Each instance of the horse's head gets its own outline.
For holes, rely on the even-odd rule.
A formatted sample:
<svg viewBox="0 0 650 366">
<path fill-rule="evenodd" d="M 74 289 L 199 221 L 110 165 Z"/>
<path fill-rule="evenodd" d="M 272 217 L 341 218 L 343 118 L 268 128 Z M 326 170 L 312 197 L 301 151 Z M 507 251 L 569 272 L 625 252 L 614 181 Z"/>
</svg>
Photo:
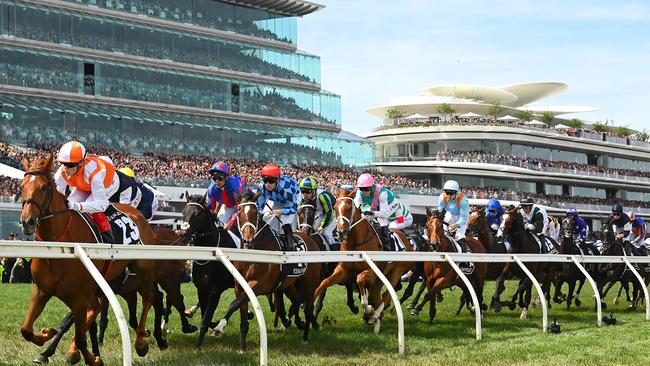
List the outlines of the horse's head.
<svg viewBox="0 0 650 366">
<path fill-rule="evenodd" d="M 183 221 L 177 234 L 182 237 L 184 241 L 188 241 L 192 244 L 198 244 L 193 241 L 199 233 L 210 233 L 215 231 L 215 227 L 213 223 L 212 215 L 206 203 L 207 199 L 205 195 L 189 195 L 186 191 L 186 205 L 183 211 Z"/>
<path fill-rule="evenodd" d="M 523 218 L 516 207 L 513 207 L 505 212 L 502 217 L 501 224 L 498 231 L 497 236 L 506 236 L 518 231 L 524 229 L 523 222 Z"/>
<path fill-rule="evenodd" d="M 443 226 L 445 214 L 445 210 L 440 211 L 427 208 L 427 222 L 426 224 L 427 236 L 429 240 L 429 251 L 437 251 L 443 241 L 444 235 L 444 230 Z"/>
<path fill-rule="evenodd" d="M 473 233 L 479 234 L 487 228 L 487 220 L 485 214 L 485 208 L 484 207 L 480 208 L 476 208 L 471 211 L 468 218 L 468 224 L 467 231 L 471 237 Z"/>
<path fill-rule="evenodd" d="M 348 235 L 351 228 L 354 223 L 360 220 L 361 210 L 355 206 L 354 199 L 356 193 L 356 189 L 353 190 L 345 189 L 335 190 L 334 193 L 336 200 L 334 208 L 337 218 L 336 226 L 340 241 L 347 240 Z"/>
<path fill-rule="evenodd" d="M 611 227 L 605 227 L 602 233 L 603 238 L 603 242 L 601 252 L 604 255 L 623 255 L 623 239 L 617 236 L 613 231 Z"/>
<path fill-rule="evenodd" d="M 53 160 L 52 153 L 46 158 L 38 158 L 31 162 L 27 158 L 23 158 L 22 162 L 25 173 L 20 189 L 22 208 L 20 219 L 20 224 L 25 235 L 32 235 L 41 220 L 46 216 L 56 210 L 63 210 L 67 208 L 63 200 L 58 204 L 62 207 L 53 207 L 53 198 L 60 196 L 56 189 L 51 172 Z"/>
<path fill-rule="evenodd" d="M 564 240 L 565 239 L 571 239 L 573 236 L 573 228 L 575 224 L 575 217 L 571 216 L 566 216 L 566 217 L 562 219 L 561 226 L 561 234 Z"/>
<path fill-rule="evenodd" d="M 313 227 L 315 219 L 317 203 L 315 194 L 312 194 L 312 197 L 309 199 L 304 198 L 304 195 L 300 206 L 298 207 L 297 214 L 298 226 L 301 231 L 308 235 L 314 232 L 315 228 Z"/>
<path fill-rule="evenodd" d="M 256 201 L 260 194 L 255 194 L 249 190 L 241 195 L 240 202 L 237 206 L 238 227 L 242 237 L 242 242 L 245 248 L 249 248 L 249 243 L 252 243 L 257 233 L 259 220 L 257 205 Z"/>
</svg>

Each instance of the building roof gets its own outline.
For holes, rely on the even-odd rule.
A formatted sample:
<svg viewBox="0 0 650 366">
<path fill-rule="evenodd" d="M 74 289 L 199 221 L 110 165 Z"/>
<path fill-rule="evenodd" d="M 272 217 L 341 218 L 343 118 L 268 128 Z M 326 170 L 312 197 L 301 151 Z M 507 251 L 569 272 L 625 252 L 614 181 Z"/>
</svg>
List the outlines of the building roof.
<svg viewBox="0 0 650 366">
<path fill-rule="evenodd" d="M 341 140 L 355 142 L 369 143 L 373 143 L 373 141 L 369 139 L 359 136 L 351 132 L 343 130 L 341 130 L 337 137 Z"/>
<path fill-rule="evenodd" d="M 393 98 L 388 105 L 369 108 L 367 112 L 379 118 L 385 118 L 388 110 L 393 109 L 398 109 L 409 115 L 415 113 L 426 115 L 438 115 L 437 108 L 442 104 L 448 104 L 459 114 L 471 112 L 485 115 L 492 104 L 497 104 L 503 107 L 502 115 L 514 115 L 522 111 L 529 111 L 540 114 L 546 112 L 556 115 L 594 111 L 598 109 L 592 107 L 574 106 L 530 106 L 529 104 L 560 94 L 567 89 L 567 85 L 560 82 L 528 82 L 494 87 L 469 84 L 451 84 L 435 86 L 423 89 L 419 96 L 409 96 Z"/>
<path fill-rule="evenodd" d="M 289 16 L 304 16 L 324 8 L 326 6 L 302 0 L 225 0 L 225 1 L 236 4 L 246 6 L 268 10 Z"/>
</svg>

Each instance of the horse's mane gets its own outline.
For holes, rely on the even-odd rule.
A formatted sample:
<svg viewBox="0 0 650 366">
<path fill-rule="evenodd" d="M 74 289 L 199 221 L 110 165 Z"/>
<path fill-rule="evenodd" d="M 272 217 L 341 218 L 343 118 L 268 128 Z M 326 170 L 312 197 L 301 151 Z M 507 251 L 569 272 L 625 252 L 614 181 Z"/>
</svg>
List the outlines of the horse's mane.
<svg viewBox="0 0 650 366">
<path fill-rule="evenodd" d="M 196 195 L 192 195 L 188 196 L 188 201 L 191 202 L 195 203 L 199 203 L 204 200 L 205 196 L 206 195 L 194 194 Z"/>
<path fill-rule="evenodd" d="M 241 198 L 242 202 L 252 202 L 256 199 L 257 195 L 250 189 L 242 193 Z"/>
</svg>

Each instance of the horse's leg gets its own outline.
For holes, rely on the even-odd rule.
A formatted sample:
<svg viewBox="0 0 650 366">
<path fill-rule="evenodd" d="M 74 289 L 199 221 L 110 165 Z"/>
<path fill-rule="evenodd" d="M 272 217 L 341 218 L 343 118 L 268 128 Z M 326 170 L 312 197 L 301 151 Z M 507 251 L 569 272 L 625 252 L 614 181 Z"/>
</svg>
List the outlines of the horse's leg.
<svg viewBox="0 0 650 366">
<path fill-rule="evenodd" d="M 325 297 L 326 297 L 327 291 L 328 290 L 324 290 L 318 297 L 316 300 L 315 310 L 314 313 L 314 317 L 317 319 L 322 309 Z M 348 293 L 348 301 L 349 299 L 350 295 Z M 345 285 L 347 288 L 347 283 Z M 348 305 L 349 307 L 349 302 Z"/>
<path fill-rule="evenodd" d="M 101 305 L 100 315 L 98 340 L 99 344 L 103 344 L 103 343 L 105 332 L 107 328 L 109 320 L 108 317 L 108 310 L 109 304 L 107 303 L 100 303 Z"/>
<path fill-rule="evenodd" d="M 121 295 L 126 301 L 129 314 L 128 325 L 136 332 L 138 328 L 138 318 L 137 311 L 138 295 L 137 291 L 130 291 Z"/>
<path fill-rule="evenodd" d="M 184 298 L 180 289 L 181 281 L 162 281 L 160 284 L 166 294 L 167 305 L 165 312 L 165 324 L 169 323 L 169 314 L 170 316 L 172 306 L 176 309 L 179 314 L 182 326 L 183 333 L 193 333 L 199 329 L 195 326 L 190 324 L 185 313 L 185 309 Z"/>
<path fill-rule="evenodd" d="M 273 326 L 280 331 L 284 331 L 289 328 L 291 324 L 291 320 L 287 316 L 286 310 L 284 302 L 284 294 L 283 290 L 278 290 L 273 293 L 274 304 L 275 312 L 276 319 L 277 319 L 282 323 L 282 327 L 279 327 L 277 323 Z"/>
<path fill-rule="evenodd" d="M 581 301 L 579 297 L 581 290 L 586 280 L 586 277 L 582 276 L 580 276 L 580 278 L 578 281 L 578 285 L 574 298 L 574 302 L 576 307 L 580 307 L 581 305 Z"/>
<path fill-rule="evenodd" d="M 199 348 L 203 345 L 205 335 L 210 327 L 213 316 L 216 309 L 217 308 L 221 293 L 212 292 L 207 298 L 207 302 L 203 304 L 203 308 L 201 321 L 199 331 L 199 335 L 195 347 Z"/>
<path fill-rule="evenodd" d="M 500 296 L 505 289 L 505 281 L 510 275 L 510 268 L 508 264 L 504 268 L 503 272 L 496 278 L 495 292 L 493 295 L 490 306 L 490 308 L 494 309 L 496 313 L 501 312 L 502 306 L 500 300 Z"/>
<path fill-rule="evenodd" d="M 340 264 L 334 269 L 334 272 L 327 278 L 322 281 L 314 293 L 314 297 L 318 297 L 324 290 L 331 286 L 335 284 L 339 284 L 343 283 L 347 281 L 351 278 L 351 275 L 346 272 Z"/>
<path fill-rule="evenodd" d="M 422 282 L 415 297 L 408 307 L 409 309 L 413 309 L 417 305 L 422 294 L 426 288 L 426 279 L 422 281 Z"/>
<path fill-rule="evenodd" d="M 368 299 L 368 295 L 366 295 L 366 284 L 370 276 L 369 270 L 365 270 L 357 275 L 357 285 L 361 299 L 361 302 L 364 313 L 364 315 L 368 316 L 372 313 L 374 309 L 372 305 L 370 304 Z"/>
<path fill-rule="evenodd" d="M 72 325 L 74 321 L 72 312 L 70 311 L 63 319 L 60 324 L 59 328 L 55 332 L 56 334 L 47 348 L 47 349 L 40 354 L 33 360 L 35 363 L 44 364 L 49 362 L 49 358 L 54 355 L 59 344 L 64 334 L 69 330 Z"/>
<path fill-rule="evenodd" d="M 98 335 L 98 326 L 96 321 L 93 321 L 90 326 L 89 329 L 89 334 L 91 343 L 91 347 L 93 354 L 94 354 L 101 357 L 99 348 Z"/>
<path fill-rule="evenodd" d="M 167 335 L 163 332 L 162 321 L 165 312 L 164 301 L 164 297 L 163 293 L 159 290 L 157 284 L 154 287 L 154 300 L 153 304 L 154 312 L 154 337 L 160 350 L 164 350 L 168 348 L 168 343 L 165 337 Z"/>
<path fill-rule="evenodd" d="M 68 363 L 73 364 L 79 362 L 79 354 L 82 355 L 87 365 L 98 366 L 103 364 L 99 356 L 91 353 L 88 349 L 86 335 L 88 329 L 96 317 L 101 308 L 97 298 L 93 296 L 76 297 L 71 304 L 75 326 L 75 334 L 73 343 L 68 351 Z"/>
<path fill-rule="evenodd" d="M 30 304 L 21 328 L 21 333 L 25 340 L 29 341 L 41 347 L 46 342 L 56 335 L 56 330 L 52 328 L 44 328 L 37 334 L 33 334 L 33 327 L 35 320 L 39 317 L 48 301 L 50 300 L 51 296 L 43 291 L 35 284 L 32 291 L 30 302 Z"/>
<path fill-rule="evenodd" d="M 248 298 L 244 292 L 245 301 L 242 301 L 240 309 L 240 336 L 241 352 L 246 352 L 247 348 L 247 335 L 249 330 L 248 307 Z"/>
<path fill-rule="evenodd" d="M 146 329 L 148 313 L 155 301 L 154 285 L 155 286 L 146 268 L 140 268 L 139 270 L 143 272 L 144 279 L 143 280 L 143 284 L 139 292 L 140 292 L 142 299 L 142 307 L 136 333 L 135 348 L 138 356 L 143 357 L 149 352 L 149 345 L 146 339 L 147 335 Z M 154 330 L 154 336 L 156 336 L 156 332 L 161 332 L 159 327 Z M 151 271 L 151 268 L 147 269 Z"/>
<path fill-rule="evenodd" d="M 235 288 L 235 294 L 236 298 L 232 301 L 225 315 L 214 328 L 214 332 L 216 336 L 220 336 L 228 324 L 229 319 L 236 310 L 241 310 L 244 302 L 246 303 L 246 313 L 249 309 L 247 304 L 249 300 L 247 295 L 238 284 Z M 249 280 L 248 284 L 254 294 L 264 293 L 271 290 L 262 287 L 262 283 L 256 280 Z M 248 314 L 246 314 L 246 330 L 248 330 Z M 239 315 L 243 317 L 243 314 Z"/>
<path fill-rule="evenodd" d="M 305 326 L 303 332 L 303 343 L 308 343 L 309 337 L 310 327 L 312 326 L 316 329 L 318 329 L 318 325 L 314 316 L 314 300 L 313 291 L 315 288 L 315 283 L 310 281 L 308 278 L 305 278 L 303 282 L 304 284 L 303 291 L 303 298 L 305 321 Z"/>
<path fill-rule="evenodd" d="M 429 323 L 432 324 L 435 318 L 437 312 L 436 307 L 436 303 L 437 297 L 435 294 L 450 286 L 455 279 L 455 274 L 452 276 L 447 276 L 439 277 L 435 282 L 432 289 L 428 294 L 430 297 L 429 320 Z"/>
<path fill-rule="evenodd" d="M 401 298 L 400 299 L 400 303 L 404 302 L 413 295 L 413 292 L 416 285 L 419 280 L 420 274 L 421 274 L 421 270 L 422 262 L 416 262 L 413 272 L 409 280 L 409 282 Z"/>
<path fill-rule="evenodd" d="M 566 304 L 567 310 L 569 310 L 573 299 L 574 297 L 574 291 L 576 283 L 575 277 L 570 280 L 566 282 L 568 282 L 568 291 L 566 300 Z"/>
</svg>

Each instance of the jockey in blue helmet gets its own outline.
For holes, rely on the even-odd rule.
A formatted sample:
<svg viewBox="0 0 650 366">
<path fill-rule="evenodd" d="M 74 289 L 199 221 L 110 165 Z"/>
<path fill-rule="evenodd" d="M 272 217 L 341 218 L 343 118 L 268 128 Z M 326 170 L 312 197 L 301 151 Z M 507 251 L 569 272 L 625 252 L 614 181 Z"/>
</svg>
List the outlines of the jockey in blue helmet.
<svg viewBox="0 0 650 366">
<path fill-rule="evenodd" d="M 495 235 L 501 223 L 501 218 L 505 211 L 501 205 L 499 200 L 493 198 L 487 203 L 485 215 L 487 220 L 488 225 Z"/>
</svg>

